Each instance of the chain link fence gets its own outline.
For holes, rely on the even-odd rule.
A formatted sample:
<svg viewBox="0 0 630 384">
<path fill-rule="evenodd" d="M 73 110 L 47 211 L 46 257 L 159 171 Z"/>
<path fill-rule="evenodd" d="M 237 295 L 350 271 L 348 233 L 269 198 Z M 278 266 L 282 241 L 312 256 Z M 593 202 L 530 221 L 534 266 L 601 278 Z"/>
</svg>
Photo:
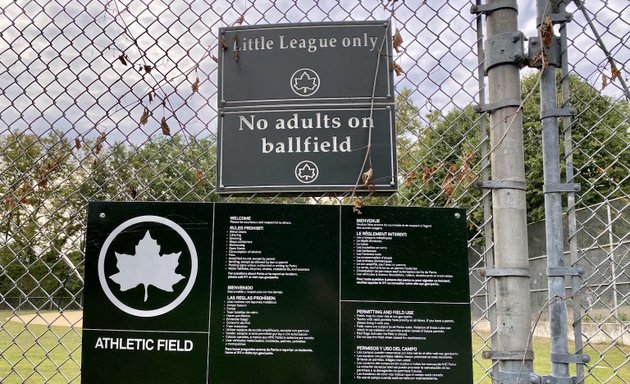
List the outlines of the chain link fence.
<svg viewBox="0 0 630 384">
<path fill-rule="evenodd" d="M 491 194 L 475 187 L 475 181 L 487 179 L 489 147 L 480 130 L 485 115 L 474 112 L 484 90 L 476 48 L 483 37 L 468 1 L 202 1 L 86 1 L 0 0 L 0 381 L 4 383 L 67 383 L 80 381 L 81 320 L 86 204 L 92 200 L 143 201 L 242 201 L 331 203 L 353 203 L 349 195 L 309 197 L 219 196 L 215 194 L 218 27 L 241 24 L 390 19 L 404 41 L 393 59 L 402 71 L 396 78 L 398 152 L 400 191 L 392 196 L 364 198 L 362 203 L 407 206 L 462 207 L 468 209 L 471 296 L 475 383 L 491 383 L 491 362 L 482 358 L 482 351 L 492 349 L 488 314 L 494 299 L 487 294 L 490 281 L 476 273 L 492 248 L 487 207 Z M 573 253 L 584 273 L 570 298 L 577 319 L 583 321 L 584 352 L 592 356 L 585 373 L 586 383 L 630 383 L 630 348 L 627 339 L 630 317 L 629 279 L 630 115 L 627 69 L 630 65 L 630 4 L 625 0 L 595 1 L 567 3 L 574 18 L 567 24 L 569 71 L 564 78 L 568 85 L 570 106 L 578 111 L 570 123 L 562 124 L 564 170 L 570 182 L 580 182 L 582 191 L 566 199 L 567 222 L 574 220 L 577 230 L 567 240 L 567 266 Z M 544 219 L 538 71 L 525 67 L 522 71 L 523 115 L 526 157 L 528 220 L 533 223 Z M 544 257 L 543 236 L 532 235 L 530 244 L 535 329 L 541 329 L 545 310 L 545 270 L 537 265 Z M 528 36 L 537 36 L 535 2 L 519 1 L 520 29 Z M 534 342 L 536 372 L 547 373 L 544 338 Z"/>
</svg>

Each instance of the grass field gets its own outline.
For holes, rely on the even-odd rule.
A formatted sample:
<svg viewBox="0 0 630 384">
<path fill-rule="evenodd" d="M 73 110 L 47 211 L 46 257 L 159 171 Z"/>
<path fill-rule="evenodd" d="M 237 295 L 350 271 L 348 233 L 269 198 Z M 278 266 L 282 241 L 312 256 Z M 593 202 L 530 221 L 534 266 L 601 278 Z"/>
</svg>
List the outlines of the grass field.
<svg viewBox="0 0 630 384">
<path fill-rule="evenodd" d="M 0 311 L 0 384 L 41 383 L 79 383 L 81 353 L 80 346 L 81 342 L 80 328 L 73 329 L 65 326 L 52 326 L 29 324 L 5 320 L 13 315 L 6 311 Z M 591 360 L 586 369 L 587 379 L 585 384 L 623 384 L 630 383 L 630 346 L 596 344 L 588 347 L 585 352 L 591 356 Z M 550 375 L 549 342 L 545 338 L 534 338 L 532 346 L 535 354 L 535 371 L 542 375 Z M 491 362 L 484 360 L 477 360 L 473 363 L 475 383 L 482 379 Z M 480 351 L 484 349 L 482 339 L 478 337 L 473 337 L 473 351 Z M 491 384 L 490 378 L 486 377 L 480 383 Z"/>
</svg>

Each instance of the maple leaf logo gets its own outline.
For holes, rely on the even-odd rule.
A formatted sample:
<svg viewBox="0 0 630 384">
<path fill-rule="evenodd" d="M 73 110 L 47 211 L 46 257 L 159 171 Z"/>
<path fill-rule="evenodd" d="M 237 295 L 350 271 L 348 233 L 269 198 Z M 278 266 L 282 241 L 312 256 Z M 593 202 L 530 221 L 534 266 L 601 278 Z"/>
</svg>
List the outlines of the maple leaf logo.
<svg viewBox="0 0 630 384">
<path fill-rule="evenodd" d="M 306 181 L 315 177 L 315 169 L 311 167 L 307 164 L 305 164 L 300 170 L 299 168 L 298 176 Z"/>
<path fill-rule="evenodd" d="M 179 259 L 181 252 L 160 255 L 161 246 L 152 238 L 148 230 L 145 235 L 135 247 L 135 255 L 114 252 L 117 259 L 116 266 L 120 272 L 108 277 L 120 285 L 120 291 L 126 291 L 136 287 L 141 284 L 144 286 L 144 303 L 148 298 L 148 287 L 151 285 L 163 291 L 169 292 L 173 292 L 173 286 L 185 277 L 175 271 L 179 264 Z"/>
<path fill-rule="evenodd" d="M 319 75 L 313 70 L 309 68 L 302 68 L 294 72 L 292 76 L 291 75 L 290 86 L 291 88 L 298 96 L 305 97 L 312 95 L 318 90 L 320 86 L 320 82 Z"/>
<path fill-rule="evenodd" d="M 309 75 L 305 70 L 300 77 L 294 78 L 294 88 L 306 94 L 309 91 L 314 91 L 317 86 L 317 78 L 309 76 Z"/>
</svg>

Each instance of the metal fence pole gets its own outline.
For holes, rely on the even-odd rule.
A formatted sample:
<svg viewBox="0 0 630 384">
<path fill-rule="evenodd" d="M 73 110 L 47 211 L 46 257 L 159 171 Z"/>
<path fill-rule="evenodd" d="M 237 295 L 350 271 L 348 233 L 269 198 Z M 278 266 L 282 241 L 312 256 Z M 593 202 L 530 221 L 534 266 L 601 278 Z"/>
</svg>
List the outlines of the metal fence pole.
<svg viewBox="0 0 630 384">
<path fill-rule="evenodd" d="M 545 220 L 545 234 L 546 242 L 549 306 L 549 317 L 551 338 L 550 343 L 550 355 L 568 355 L 567 320 L 567 313 L 565 300 L 565 275 L 553 271 L 563 267 L 563 248 L 562 193 L 563 189 L 561 183 L 560 174 L 558 118 L 561 114 L 557 105 L 556 66 L 547 60 L 547 63 L 543 63 L 540 83 L 542 132 Z M 552 376 L 558 378 L 569 378 L 569 363 L 555 361 L 552 357 L 551 362 Z M 550 15 L 549 0 L 537 0 L 538 27 L 541 31 L 546 17 Z M 540 47 L 546 51 L 542 56 L 544 61 L 548 57 L 546 47 Z M 549 45 L 553 45 L 553 40 L 556 36 L 551 36 Z M 552 33 L 553 29 L 549 28 L 548 33 Z M 541 42 L 544 40 L 541 35 Z"/>
<path fill-rule="evenodd" d="M 576 198 L 575 193 L 569 192 L 567 196 L 567 238 L 569 250 L 571 266 L 576 267 L 579 260 L 578 244 L 577 239 Z M 568 42 L 567 23 L 562 23 L 559 29 L 560 34 L 562 75 L 561 87 L 562 91 L 562 108 L 570 108 L 570 102 L 569 77 L 568 56 Z M 573 152 L 574 152 L 572 132 L 573 124 L 573 116 L 564 116 L 563 121 L 564 145 L 566 176 L 567 183 L 571 183 L 575 182 Z M 572 302 L 572 311 L 574 343 L 576 353 L 582 353 L 584 348 L 582 337 L 582 313 L 579 301 L 575 298 Z M 571 291 L 573 295 L 576 295 L 581 287 L 582 282 L 582 278 L 580 274 L 576 274 L 571 277 Z M 576 372 L 577 384 L 584 384 L 584 364 L 576 363 Z M 566 13 L 566 3 L 560 4 L 560 13 Z"/>
<path fill-rule="evenodd" d="M 496 322 L 497 326 L 496 343 L 493 347 L 492 359 L 498 362 L 499 377 L 493 377 L 493 382 L 527 383 L 533 357 L 528 344 L 531 317 L 526 213 L 524 160 L 520 84 L 520 66 L 522 42 L 522 35 L 517 28 L 518 9 L 515 2 L 488 1 L 487 20 L 488 38 L 486 44 L 486 61 L 489 103 L 486 109 L 490 112 L 490 136 L 492 179 L 488 187 L 492 189 L 495 268 L 491 274 L 496 280 Z"/>
</svg>

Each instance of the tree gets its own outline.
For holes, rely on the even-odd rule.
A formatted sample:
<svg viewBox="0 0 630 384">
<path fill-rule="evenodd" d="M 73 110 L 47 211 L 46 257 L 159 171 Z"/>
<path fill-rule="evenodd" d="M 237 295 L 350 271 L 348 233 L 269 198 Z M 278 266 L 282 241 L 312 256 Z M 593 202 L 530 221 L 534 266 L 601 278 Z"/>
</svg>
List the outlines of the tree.
<svg viewBox="0 0 630 384">
<path fill-rule="evenodd" d="M 39 306 L 51 303 L 65 305 L 74 300 L 82 287 L 84 248 L 82 232 L 86 221 L 86 208 L 88 201 L 101 200 L 216 201 L 214 168 L 215 148 L 212 140 L 180 137 L 162 138 L 136 146 L 115 143 L 108 147 L 104 135 L 94 141 L 76 141 L 73 146 L 61 133 L 53 131 L 46 136 L 24 133 L 16 133 L 0 138 L 0 194 L 2 201 L 0 227 L 0 297 L 11 298 L 24 296 L 46 298 Z"/>
<path fill-rule="evenodd" d="M 0 294 L 11 296 L 30 296 L 53 297 L 62 293 L 67 287 L 68 279 L 72 276 L 65 251 L 68 241 L 77 234 L 81 226 L 68 220 L 67 211 L 65 207 L 72 192 L 64 181 L 64 176 L 71 173 L 74 163 L 70 144 L 61 133 L 53 131 L 48 136 L 42 137 L 26 133 L 11 133 L 0 140 L 0 174 L 3 181 L 0 185 L 0 196 L 2 196 L 2 215 L 0 219 L 0 228 L 2 239 L 0 250 Z"/>
<path fill-rule="evenodd" d="M 470 106 L 463 109 L 455 109 L 444 114 L 435 111 L 426 116 L 427 124 L 422 126 L 417 140 L 412 143 L 407 155 L 418 161 L 415 165 L 407 161 L 402 162 L 401 172 L 406 180 L 400 192 L 415 204 L 433 206 L 458 206 L 467 208 L 475 226 L 481 225 L 482 215 L 478 202 L 481 192 L 473 187 L 472 183 L 480 174 L 480 117 Z M 584 185 L 581 199 L 584 204 L 591 204 L 630 193 L 630 186 L 627 182 L 630 153 L 627 148 L 630 137 L 630 110 L 627 101 L 616 101 L 603 95 L 597 90 L 577 77 L 572 75 L 570 79 L 571 105 L 579 111 L 573 122 L 572 134 L 575 145 L 573 159 L 577 183 Z M 527 189 L 528 222 L 538 221 L 544 217 L 544 206 L 540 109 L 540 102 L 537 75 L 533 73 L 522 80 L 523 110 L 523 120 Z M 564 143 L 559 142 L 563 156 Z"/>
</svg>

